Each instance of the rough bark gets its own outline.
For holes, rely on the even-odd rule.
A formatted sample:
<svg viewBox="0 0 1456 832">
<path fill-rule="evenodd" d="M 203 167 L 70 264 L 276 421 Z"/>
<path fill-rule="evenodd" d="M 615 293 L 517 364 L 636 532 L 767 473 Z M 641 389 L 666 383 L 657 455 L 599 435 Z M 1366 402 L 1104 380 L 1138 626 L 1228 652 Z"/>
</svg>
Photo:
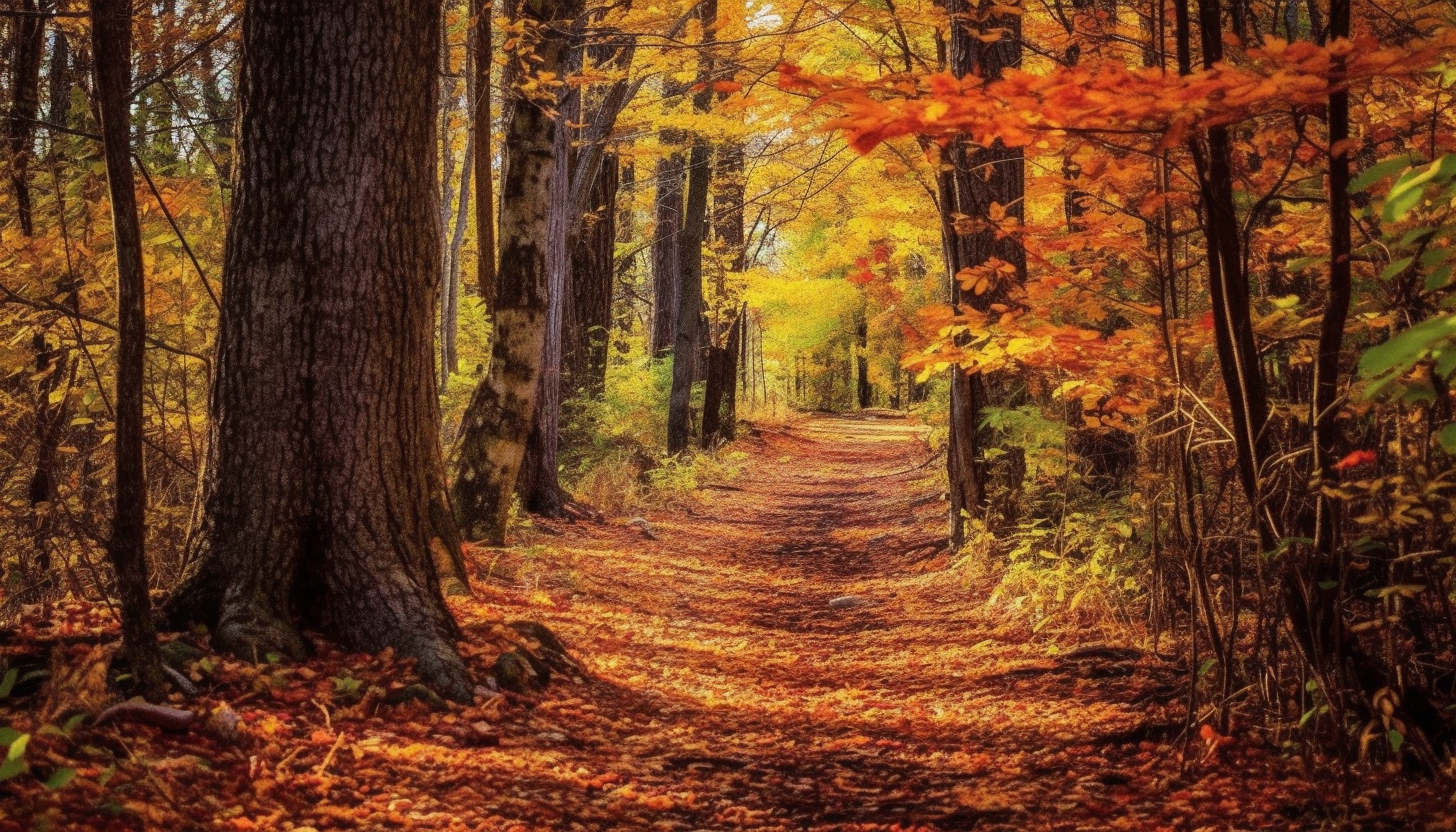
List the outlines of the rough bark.
<svg viewBox="0 0 1456 832">
<path fill-rule="evenodd" d="M 34 234 L 30 188 L 28 178 L 28 169 L 33 156 L 34 121 L 39 111 L 39 82 L 43 51 L 46 16 L 42 14 L 37 0 L 23 0 L 21 7 L 24 14 L 15 19 L 14 24 L 10 87 L 11 99 L 7 121 L 6 139 L 9 159 L 9 178 L 16 202 L 16 213 L 22 235 L 29 237 Z"/>
<path fill-rule="evenodd" d="M 319 627 L 351 650 L 376 651 L 389 647 L 416 660 L 421 677 L 452 699 L 469 701 L 472 684 L 451 640 L 459 633 L 441 594 L 441 574 L 458 566 L 458 548 L 444 495 L 433 352 L 434 316 L 440 283 L 441 250 L 434 128 L 439 1 L 370 0 L 339 6 L 251 0 L 242 26 L 243 58 L 239 74 L 240 135 L 238 179 L 228 242 L 212 405 L 212 439 L 194 567 L 168 606 L 173 623 L 200 622 L 212 625 L 214 645 L 246 658 L 304 655 L 300 624 Z"/>
<path fill-rule="evenodd" d="M 705 450 L 734 437 L 736 423 L 736 389 L 740 354 L 742 350 L 743 332 L 747 315 L 745 306 L 734 319 L 722 344 L 708 347 L 708 364 L 701 432 L 701 445 Z"/>
<path fill-rule="evenodd" d="M 706 143 L 700 140 L 692 146 L 687 167 L 687 185 L 684 203 L 684 222 L 679 241 L 680 288 L 678 292 L 676 324 L 673 353 L 673 366 L 668 415 L 667 450 L 671 456 L 687 448 L 690 439 L 691 421 L 691 392 L 698 360 L 697 351 L 702 340 L 699 334 L 703 305 L 702 268 L 702 246 L 704 238 L 710 151 Z"/>
<path fill-rule="evenodd" d="M 673 365 L 667 427 L 667 451 L 671 456 L 688 448 L 691 430 L 691 394 L 694 381 L 706 375 L 706 356 L 699 353 L 706 341 L 701 331 L 704 308 L 702 277 L 702 252 L 707 233 L 707 209 L 711 176 L 711 148 L 707 136 L 694 136 L 686 165 L 686 177 L 681 228 L 677 236 L 677 251 L 679 284 L 673 345 Z M 698 90 L 692 98 L 693 110 L 698 113 L 708 113 L 712 98 L 710 84 L 713 74 L 713 58 L 704 48 L 699 55 Z M 718 9 L 716 0 L 703 0 L 695 10 L 702 25 L 702 46 L 709 47 L 716 39 Z"/>
<path fill-rule="evenodd" d="M 129 0 L 92 0 L 92 47 L 96 89 L 113 226 L 114 251 L 117 263 L 118 310 L 115 412 L 115 511 L 106 553 L 116 574 L 116 588 L 121 611 L 123 644 L 138 690 L 151 700 L 164 690 L 164 680 L 148 588 L 148 570 L 145 552 L 147 485 L 143 453 L 143 397 L 146 329 L 142 247 L 130 143 L 130 115 L 127 97 L 131 81 L 132 21 Z"/>
<path fill-rule="evenodd" d="M 492 358 L 489 373 L 476 389 L 463 419 L 459 461 L 451 492 L 466 536 L 501 545 L 526 442 L 533 424 L 547 324 L 548 288 L 547 247 L 557 125 L 544 107 L 548 102 L 518 100 L 512 108 L 507 131 L 499 230 L 501 255 L 494 315 Z M 581 14 L 580 0 L 529 0 L 522 5 L 522 15 L 542 26 L 542 38 L 535 48 L 538 71 L 563 74 L 568 43 L 565 22 Z"/>
<path fill-rule="evenodd" d="M 994 202 L 1006 207 L 1008 215 L 1022 218 L 1024 185 L 1022 151 L 1001 146 L 975 147 L 960 139 L 947 148 L 949 167 L 940 173 L 937 183 L 951 300 L 983 310 L 1005 298 L 1005 286 L 978 295 L 961 292 L 954 274 L 996 257 L 1017 267 L 1018 278 L 1025 278 L 1025 254 L 1018 240 L 997 238 L 991 228 L 983 226 L 962 234 L 951 221 L 958 214 L 984 223 Z M 951 546 L 957 549 L 964 541 L 965 514 L 979 511 L 986 498 L 987 482 L 979 427 L 989 394 L 981 375 L 952 371 L 950 429 L 947 461 L 950 486 L 949 535 Z M 973 13 L 968 0 L 951 0 L 948 7 L 952 21 L 947 59 L 950 71 L 960 78 L 972 74 L 990 81 L 999 78 L 1004 70 L 1021 65 L 1020 17 L 996 15 L 985 0 Z M 984 43 L 970 27 L 971 20 L 983 20 L 985 26 L 1005 29 L 1001 39 Z"/>
<path fill-rule="evenodd" d="M 873 398 L 873 392 L 869 379 L 868 341 L 868 322 L 865 311 L 861 310 L 856 318 L 855 345 L 855 360 L 857 404 L 860 409 L 865 409 L 872 406 Z"/>
<path fill-rule="evenodd" d="M 491 52 L 493 7 L 487 9 L 485 0 L 471 0 L 472 32 L 472 48 L 475 57 L 473 78 L 475 107 L 473 111 L 471 132 L 475 148 L 473 171 L 478 204 L 476 212 L 477 256 L 476 282 L 478 294 L 488 310 L 493 309 L 497 280 L 496 235 L 496 198 L 492 171 L 493 157 L 490 97 L 492 67 Z"/>
<path fill-rule="evenodd" d="M 599 399 L 605 388 L 607 361 L 607 341 L 611 325 L 617 209 L 616 201 L 619 185 L 619 164 L 616 154 L 607 154 L 602 161 L 588 205 L 589 219 L 572 239 L 571 290 L 567 296 L 562 377 L 565 389 L 574 395 L 583 394 Z"/>
<path fill-rule="evenodd" d="M 682 283 L 681 262 L 678 251 L 682 224 L 685 164 L 682 153 L 675 148 L 683 139 L 681 132 L 664 130 L 660 136 L 660 144 L 674 147 L 671 153 L 658 161 L 656 171 L 656 193 L 654 199 L 655 226 L 651 254 L 653 286 L 653 316 L 650 343 L 651 354 L 656 357 L 665 357 L 676 342 L 678 298 Z"/>
<path fill-rule="evenodd" d="M 572 284 L 570 248 L 571 211 L 569 196 L 571 165 L 569 127 L 580 97 L 571 92 L 562 106 L 556 129 L 554 147 L 554 168 L 551 183 L 551 200 L 547 229 L 547 298 L 546 325 L 533 424 L 515 487 L 526 510 L 546 517 L 560 517 L 571 498 L 559 485 L 558 463 L 560 414 L 563 396 L 562 381 L 563 328 L 568 290 Z"/>
</svg>

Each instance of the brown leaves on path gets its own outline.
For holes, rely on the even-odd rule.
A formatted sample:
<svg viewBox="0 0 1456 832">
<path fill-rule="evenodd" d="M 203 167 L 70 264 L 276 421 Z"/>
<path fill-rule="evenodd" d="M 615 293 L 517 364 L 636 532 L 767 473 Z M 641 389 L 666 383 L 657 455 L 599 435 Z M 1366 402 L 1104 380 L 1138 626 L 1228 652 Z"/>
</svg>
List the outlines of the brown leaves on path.
<svg viewBox="0 0 1456 832">
<path fill-rule="evenodd" d="M 739 480 L 704 489 L 695 506 L 648 516 L 655 541 L 624 520 L 562 526 L 513 551 L 473 550 L 478 596 L 455 607 L 470 641 L 463 650 L 477 679 L 518 639 L 505 620 L 542 620 L 560 635 L 587 671 L 578 679 L 558 677 L 542 695 L 491 698 L 469 709 L 410 695 L 411 673 L 391 657 L 345 656 L 327 647 L 303 666 L 191 661 L 209 707 L 234 714 L 184 736 L 143 724 L 78 729 L 71 737 L 35 736 L 36 766 L 77 765 L 79 774 L 67 788 L 48 792 L 33 778 L 7 781 L 0 832 L 24 829 L 271 829 L 608 830 L 1315 829 L 1341 816 L 1335 789 L 1315 787 L 1297 764 L 1243 737 L 1223 737 L 1207 755 L 1196 736 L 1185 773 L 1180 671 L 1136 650 L 989 620 L 979 591 L 932 556 L 944 509 L 917 466 L 928 456 L 920 430 L 901 418 L 807 418 L 738 443 L 753 456 Z M 1407 828 L 1442 795 L 1364 784 L 1346 802 L 1363 828 Z"/>
</svg>

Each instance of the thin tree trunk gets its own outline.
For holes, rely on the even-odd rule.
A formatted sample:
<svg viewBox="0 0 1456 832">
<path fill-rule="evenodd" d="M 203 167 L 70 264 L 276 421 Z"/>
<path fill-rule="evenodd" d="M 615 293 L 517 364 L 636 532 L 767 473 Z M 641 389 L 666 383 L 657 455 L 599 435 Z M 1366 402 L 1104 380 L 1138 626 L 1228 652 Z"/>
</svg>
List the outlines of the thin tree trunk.
<svg viewBox="0 0 1456 832">
<path fill-rule="evenodd" d="M 469 537 L 503 545 L 514 488 L 534 419 L 547 330 L 549 217 L 553 188 L 557 123 L 537 101 L 521 100 L 512 107 L 506 138 L 507 156 L 503 176 L 500 227 L 501 255 L 490 371 L 474 392 L 463 421 L 458 466 L 451 493 L 463 527 Z M 543 1 L 523 4 L 523 13 L 543 27 L 544 36 L 536 46 L 537 71 L 564 74 L 568 47 L 567 23 L 582 12 L 580 0 Z"/>
<path fill-rule="evenodd" d="M 165 687 L 151 606 L 146 551 L 147 482 L 143 454 L 143 397 L 146 329 L 143 260 L 133 169 L 131 163 L 129 95 L 132 46 L 130 0 L 92 0 L 92 51 L 114 235 L 118 292 L 118 343 L 115 408 L 115 512 L 107 552 L 116 576 L 121 611 L 123 646 L 139 691 L 150 700 L 160 695 Z"/>
<path fill-rule="evenodd" d="M 461 579 L 459 545 L 445 497 L 433 344 L 442 257 L 435 125 L 440 7 L 438 0 L 365 0 L 345 5 L 297 4 L 287 0 L 251 0 L 243 22 L 240 80 L 240 164 L 227 252 L 212 406 L 212 435 L 196 564 L 168 606 L 173 622 L 210 624 L 215 646 L 257 661 L 272 653 L 297 658 L 306 653 L 299 624 L 319 627 L 351 650 L 374 652 L 388 647 L 416 660 L 419 674 L 448 698 L 469 702 L 474 687 L 452 642 L 459 632 L 442 596 L 442 580 Z"/>
<path fill-rule="evenodd" d="M 43 53 L 45 24 L 48 17 L 42 14 L 37 0 L 23 0 L 21 7 L 25 13 L 14 20 L 14 43 L 11 67 L 11 100 L 7 123 L 7 141 L 9 161 L 9 177 L 16 201 L 17 216 L 22 236 L 31 237 L 34 233 L 28 171 L 33 155 L 34 122 L 39 111 L 39 82 Z"/>
<path fill-rule="evenodd" d="M 473 77 L 475 106 L 472 117 L 472 133 L 476 149 L 473 170 L 476 190 L 479 196 L 476 212 L 476 228 L 478 252 L 476 276 L 477 290 L 488 311 L 493 311 L 497 284 L 496 231 L 495 219 L 496 199 L 492 170 L 494 164 L 491 115 L 492 25 L 493 5 L 487 9 L 485 0 L 471 0 L 472 32 L 475 60 Z"/>
<path fill-rule="evenodd" d="M 649 350 L 654 357 L 665 357 L 675 345 L 679 299 L 682 282 L 679 250 L 683 214 L 684 158 L 678 149 L 658 161 L 656 171 L 656 192 L 654 200 L 655 227 L 651 255 L 653 286 L 653 318 Z M 662 146 L 675 146 L 683 140 L 682 132 L 663 130 L 660 135 Z"/>
</svg>

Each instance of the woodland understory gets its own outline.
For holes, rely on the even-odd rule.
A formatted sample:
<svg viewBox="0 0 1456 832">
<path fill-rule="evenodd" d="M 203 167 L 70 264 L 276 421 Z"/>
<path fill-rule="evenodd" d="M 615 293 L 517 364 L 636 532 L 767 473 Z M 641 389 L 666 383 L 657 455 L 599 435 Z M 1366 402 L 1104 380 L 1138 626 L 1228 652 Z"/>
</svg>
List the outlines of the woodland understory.
<svg viewBox="0 0 1456 832">
<path fill-rule="evenodd" d="M 1448 829 L 1456 813 L 1456 11 L 1424 0 L 385 0 L 0 0 L 0 829 Z"/>
</svg>

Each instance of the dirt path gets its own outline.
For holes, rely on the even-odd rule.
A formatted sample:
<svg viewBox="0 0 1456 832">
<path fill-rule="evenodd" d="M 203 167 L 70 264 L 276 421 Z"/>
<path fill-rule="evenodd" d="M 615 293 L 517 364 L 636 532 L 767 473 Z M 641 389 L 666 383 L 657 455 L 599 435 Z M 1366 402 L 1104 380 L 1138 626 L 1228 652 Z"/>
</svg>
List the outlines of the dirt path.
<svg viewBox="0 0 1456 832">
<path fill-rule="evenodd" d="M 387 657 L 343 655 L 325 643 L 306 665 L 262 665 L 218 658 L 187 664 L 204 693 L 189 706 L 234 708 L 239 728 L 170 734 L 146 725 L 86 726 L 69 737 L 38 732 L 31 753 L 41 780 L 57 765 L 79 771 L 71 785 L 53 793 L 25 777 L 0 785 L 0 832 L 40 829 L 251 830 L 727 830 L 1328 829 L 1344 801 L 1362 829 L 1411 829 L 1412 792 L 1365 783 L 1348 792 L 1313 785 L 1298 763 L 1250 741 L 1182 741 L 1181 673 L 1153 657 L 1064 632 L 1032 634 L 1017 616 L 996 624 L 977 589 L 935 554 L 943 504 L 917 468 L 928 455 L 918 429 L 902 419 L 811 418 L 743 440 L 744 474 L 732 484 L 709 484 L 691 507 L 649 515 L 653 541 L 623 519 L 563 525 L 510 552 L 472 550 L 479 597 L 457 604 L 472 670 L 482 679 L 502 649 L 503 621 L 534 618 L 554 628 L 588 667 L 582 679 L 556 681 L 539 697 L 497 697 L 468 708 L 435 709 L 409 696 L 408 675 Z M 77 667 L 98 666 L 103 688 L 106 648 L 79 643 L 70 654 Z"/>
<path fill-rule="evenodd" d="M 509 610 L 549 622 L 586 661 L 594 679 L 580 687 L 555 689 L 497 753 L 485 767 L 534 760 L 508 788 L 485 799 L 495 817 L 555 828 L 765 829 L 1298 828 L 1319 824 L 1322 814 L 1293 766 L 1262 757 L 1258 773 L 1279 800 L 1252 789 L 1239 765 L 1212 760 L 1181 780 L 1172 744 L 1181 730 L 1176 671 L 1146 656 L 1061 640 L 1059 658 L 1050 658 L 1046 640 L 995 628 L 955 573 L 921 565 L 941 527 L 941 501 L 921 485 L 926 449 L 917 428 L 901 419 L 813 418 L 741 443 L 753 459 L 733 488 L 713 488 L 694 511 L 649 517 L 658 541 L 646 541 L 632 528 L 571 527 L 554 564 L 568 577 L 534 608 Z M 522 592 L 497 597 L 515 608 Z"/>
</svg>

